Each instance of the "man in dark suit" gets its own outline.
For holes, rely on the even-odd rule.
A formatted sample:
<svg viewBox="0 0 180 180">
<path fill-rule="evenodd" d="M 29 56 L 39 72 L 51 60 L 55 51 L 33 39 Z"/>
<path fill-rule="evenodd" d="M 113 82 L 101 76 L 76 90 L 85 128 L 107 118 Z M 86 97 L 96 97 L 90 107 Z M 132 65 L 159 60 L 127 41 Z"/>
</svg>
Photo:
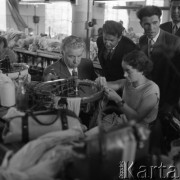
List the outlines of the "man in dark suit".
<svg viewBox="0 0 180 180">
<path fill-rule="evenodd" d="M 118 22 L 114 21 L 106 21 L 104 25 L 103 26 L 103 36 L 98 37 L 97 41 L 98 51 L 98 59 L 99 59 L 103 74 L 105 77 L 107 81 L 112 81 L 120 79 L 124 78 L 123 73 L 124 75 L 123 70 L 121 65 L 123 57 L 126 54 L 137 48 L 133 41 L 122 35 L 122 33 L 124 29 L 122 25 Z"/>
<path fill-rule="evenodd" d="M 157 83 L 160 89 L 160 106 L 162 107 L 171 105 L 177 103 L 179 98 L 180 82 L 180 78 L 178 74 L 180 70 L 180 39 L 173 35 L 160 29 L 160 20 L 162 13 L 160 8 L 155 6 L 146 6 L 137 11 L 137 16 L 140 20 L 141 25 L 144 30 L 144 35 L 140 37 L 139 43 L 140 47 L 149 57 L 154 63 L 154 67 L 152 73 L 152 80 Z"/>
<path fill-rule="evenodd" d="M 95 80 L 96 76 L 93 66 L 92 61 L 88 60 L 89 59 L 82 58 L 83 53 L 85 49 L 85 45 L 84 41 L 80 38 L 75 36 L 67 36 L 62 42 L 62 55 L 63 55 L 62 59 L 59 60 L 53 64 L 49 66 L 44 70 L 43 79 L 44 81 L 53 80 L 60 78 L 66 79 L 72 76 L 73 71 L 76 71 L 79 79 L 84 79 Z"/>
<path fill-rule="evenodd" d="M 170 9 L 171 17 L 172 21 L 166 22 L 160 25 L 160 28 L 163 29 L 163 30 L 175 35 L 176 35 L 180 37 L 180 0 L 171 0 L 170 3 Z"/>
</svg>

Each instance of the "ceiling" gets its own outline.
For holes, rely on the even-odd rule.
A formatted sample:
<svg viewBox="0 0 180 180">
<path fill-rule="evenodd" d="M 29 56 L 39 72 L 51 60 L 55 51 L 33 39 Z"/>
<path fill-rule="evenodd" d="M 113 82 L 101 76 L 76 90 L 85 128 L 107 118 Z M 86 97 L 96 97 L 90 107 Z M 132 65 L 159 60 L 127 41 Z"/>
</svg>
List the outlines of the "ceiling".
<svg viewBox="0 0 180 180">
<path fill-rule="evenodd" d="M 19 3 L 22 4 L 41 4 L 55 2 L 70 2 L 70 0 L 19 0 Z"/>
</svg>

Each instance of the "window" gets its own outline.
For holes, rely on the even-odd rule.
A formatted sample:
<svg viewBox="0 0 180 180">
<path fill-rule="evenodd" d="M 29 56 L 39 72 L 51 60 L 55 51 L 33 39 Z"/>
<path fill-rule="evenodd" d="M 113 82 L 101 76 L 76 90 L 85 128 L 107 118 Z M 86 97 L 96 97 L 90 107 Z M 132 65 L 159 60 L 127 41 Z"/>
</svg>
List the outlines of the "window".
<svg viewBox="0 0 180 180">
<path fill-rule="evenodd" d="M 164 6 L 164 0 L 146 0 L 146 5 L 151 5 L 160 6 Z"/>
<path fill-rule="evenodd" d="M 105 21 L 108 20 L 113 20 L 118 22 L 123 21 L 123 25 L 126 29 L 128 25 L 128 14 L 126 9 L 116 10 L 117 9 L 112 9 L 113 6 L 126 6 L 126 1 L 124 0 L 125 1 L 115 2 L 107 2 L 105 6 Z"/>
<path fill-rule="evenodd" d="M 105 21 L 108 20 L 114 20 L 120 22 L 118 21 L 123 21 L 123 26 L 127 29 L 130 22 L 129 21 L 131 18 L 135 18 L 133 17 L 129 18 L 130 11 L 128 15 L 128 11 L 125 9 L 112 9 L 113 6 L 128 6 L 126 5 L 130 2 L 142 4 L 151 5 L 160 6 L 164 6 L 164 0 L 118 0 L 120 1 L 116 1 L 106 2 L 105 5 Z"/>
<path fill-rule="evenodd" d="M 70 2 L 56 2 L 58 3 L 47 4 L 45 8 L 45 31 L 48 35 L 50 32 L 51 37 L 52 37 L 58 34 L 62 34 L 71 35 L 72 33 L 72 6 Z"/>
</svg>

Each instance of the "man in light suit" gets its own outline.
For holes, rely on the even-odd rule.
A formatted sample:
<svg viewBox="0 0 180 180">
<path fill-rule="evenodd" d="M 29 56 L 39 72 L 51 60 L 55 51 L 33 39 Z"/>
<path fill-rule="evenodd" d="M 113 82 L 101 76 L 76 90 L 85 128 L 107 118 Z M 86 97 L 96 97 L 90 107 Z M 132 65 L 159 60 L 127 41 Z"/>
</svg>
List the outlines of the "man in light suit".
<svg viewBox="0 0 180 180">
<path fill-rule="evenodd" d="M 93 66 L 92 61 L 88 60 L 89 59 L 82 58 L 83 53 L 85 49 L 85 45 L 84 41 L 80 38 L 75 36 L 67 36 L 62 42 L 62 59 L 59 60 L 53 64 L 49 66 L 44 70 L 43 79 L 45 81 L 53 80 L 62 78 L 63 80 L 72 76 L 72 71 L 74 70 L 77 72 L 79 80 L 80 79 L 84 79 L 95 80 L 96 76 Z"/>
<path fill-rule="evenodd" d="M 165 106 L 169 106 L 174 104 L 178 102 L 179 97 L 180 85 L 180 78 L 178 74 L 180 71 L 180 39 L 173 35 L 160 29 L 160 20 L 162 13 L 160 8 L 155 6 L 146 6 L 137 11 L 137 16 L 140 20 L 141 25 L 144 30 L 144 35 L 140 37 L 139 41 L 139 45 L 141 49 L 147 54 L 154 64 L 153 70 L 151 75 L 154 82 L 157 83 L 160 88 L 160 105 L 161 107 Z"/>
<path fill-rule="evenodd" d="M 160 25 L 160 28 L 163 29 L 163 30 L 175 35 L 180 37 L 180 0 L 171 0 L 170 3 L 170 9 L 171 17 L 172 21 L 166 22 Z"/>
</svg>

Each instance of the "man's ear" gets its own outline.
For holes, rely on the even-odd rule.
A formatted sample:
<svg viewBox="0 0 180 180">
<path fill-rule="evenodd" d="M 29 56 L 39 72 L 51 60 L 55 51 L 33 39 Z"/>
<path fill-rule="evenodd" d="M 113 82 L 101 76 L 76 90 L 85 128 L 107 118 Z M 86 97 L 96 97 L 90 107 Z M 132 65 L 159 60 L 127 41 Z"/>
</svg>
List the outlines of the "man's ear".
<svg viewBox="0 0 180 180">
<path fill-rule="evenodd" d="M 122 33 L 118 39 L 118 41 L 120 41 L 122 37 Z"/>
<path fill-rule="evenodd" d="M 61 53 L 63 57 L 64 55 L 64 51 L 62 49 Z"/>
<path fill-rule="evenodd" d="M 143 27 L 142 20 L 141 22 L 140 20 L 140 24 L 143 29 Z"/>
</svg>

